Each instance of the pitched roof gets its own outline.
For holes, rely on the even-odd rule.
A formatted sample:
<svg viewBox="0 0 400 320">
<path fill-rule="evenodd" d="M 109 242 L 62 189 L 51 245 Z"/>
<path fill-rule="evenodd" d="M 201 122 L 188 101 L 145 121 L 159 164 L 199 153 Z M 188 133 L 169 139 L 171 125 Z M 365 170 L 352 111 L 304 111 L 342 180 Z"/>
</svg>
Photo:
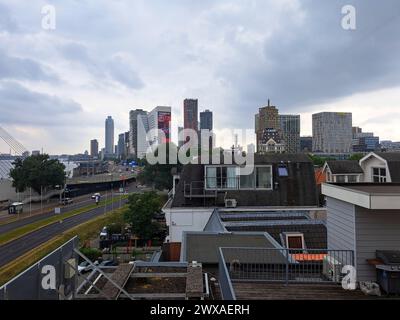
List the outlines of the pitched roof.
<svg viewBox="0 0 400 320">
<path fill-rule="evenodd" d="M 357 160 L 335 160 L 331 161 L 327 161 L 327 164 L 332 174 L 361 174 L 364 172 L 363 171 Z"/>
<path fill-rule="evenodd" d="M 184 166 L 180 176 L 180 180 L 176 188 L 176 192 L 172 202 L 171 207 L 201 207 L 206 206 L 213 207 L 224 206 L 224 194 L 227 199 L 236 199 L 238 206 L 292 206 L 296 207 L 301 206 L 316 206 L 318 202 L 313 163 L 307 155 L 303 154 L 254 154 L 254 163 L 257 165 L 272 165 L 274 190 L 263 190 L 259 189 L 255 190 L 241 189 L 224 190 L 218 193 L 218 198 L 193 198 L 185 197 L 185 185 L 190 185 L 190 183 L 199 183 L 195 186 L 199 188 L 204 181 L 204 165 L 198 164 L 189 164 Z M 288 169 L 288 176 L 280 176 L 279 169 L 283 165 Z"/>
<path fill-rule="evenodd" d="M 386 160 L 387 163 L 389 168 L 390 174 L 391 179 L 393 183 L 400 183 L 400 152 L 375 152 L 376 155 Z"/>
<path fill-rule="evenodd" d="M 387 161 L 399 161 L 400 163 L 400 152 L 374 152 L 375 154 L 384 159 Z"/>
</svg>

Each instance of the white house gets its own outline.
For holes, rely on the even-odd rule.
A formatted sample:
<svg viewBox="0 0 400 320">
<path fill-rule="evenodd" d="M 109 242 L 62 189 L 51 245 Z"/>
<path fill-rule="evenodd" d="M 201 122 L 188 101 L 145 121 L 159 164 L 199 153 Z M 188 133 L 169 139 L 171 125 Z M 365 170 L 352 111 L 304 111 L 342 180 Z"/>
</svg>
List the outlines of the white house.
<svg viewBox="0 0 400 320">
<path fill-rule="evenodd" d="M 359 163 L 364 173 L 363 178 L 363 182 L 388 183 L 400 183 L 400 152 L 372 152 L 361 159 Z"/>
<path fill-rule="evenodd" d="M 357 161 L 349 160 L 338 160 L 334 161 L 326 161 L 323 168 L 323 172 L 326 176 L 326 181 L 332 183 L 354 183 L 361 182 L 363 175 L 363 171 L 361 167 Z"/>
</svg>

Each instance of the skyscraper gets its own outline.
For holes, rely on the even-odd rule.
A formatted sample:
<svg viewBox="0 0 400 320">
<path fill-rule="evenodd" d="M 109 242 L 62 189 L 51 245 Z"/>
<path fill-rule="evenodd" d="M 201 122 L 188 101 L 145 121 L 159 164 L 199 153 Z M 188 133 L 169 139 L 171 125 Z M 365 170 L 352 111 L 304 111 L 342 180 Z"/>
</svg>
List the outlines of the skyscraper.
<svg viewBox="0 0 400 320">
<path fill-rule="evenodd" d="M 119 159 L 123 159 L 125 156 L 125 133 L 120 133 L 118 137 L 117 152 L 117 156 Z"/>
<path fill-rule="evenodd" d="M 268 100 L 268 105 L 264 107 L 259 108 L 259 113 L 255 115 L 255 130 L 257 142 L 257 150 L 259 150 L 259 146 L 263 138 L 263 134 L 267 128 L 268 129 L 280 130 L 279 115 L 278 109 L 274 106 L 270 105 L 270 100 Z"/>
<path fill-rule="evenodd" d="M 145 140 L 145 135 L 143 138 L 143 134 L 146 134 L 148 130 L 147 117 L 147 111 L 145 111 L 141 109 L 135 109 L 137 110 L 132 110 L 130 111 L 129 128 L 129 154 L 135 157 L 139 156 L 138 155 L 138 139 L 142 142 L 144 138 Z M 142 136 L 138 138 L 138 131 L 139 126 L 143 126 L 144 125 L 145 133 L 144 130 L 139 130 L 140 131 Z M 143 119 L 145 123 L 139 123 L 138 120 L 138 116 L 139 117 L 141 122 Z M 139 128 L 142 129 L 144 128 Z"/>
<path fill-rule="evenodd" d="M 90 141 L 90 153 L 91 157 L 98 157 L 99 153 L 99 147 L 98 140 L 96 139 L 94 139 Z"/>
<path fill-rule="evenodd" d="M 113 154 L 114 152 L 114 121 L 111 116 L 108 116 L 105 122 L 105 153 L 108 154 Z"/>
<path fill-rule="evenodd" d="M 323 112 L 312 115 L 313 146 L 313 152 L 318 152 L 334 154 L 335 153 L 350 153 L 352 150 L 352 114 L 343 112 Z"/>
<path fill-rule="evenodd" d="M 198 100 L 196 99 L 185 99 L 184 102 L 184 129 L 191 129 L 197 131 L 198 131 Z"/>
<path fill-rule="evenodd" d="M 200 112 L 200 130 L 206 129 L 212 131 L 213 129 L 213 114 L 210 110 L 206 110 L 202 112 Z"/>
<path fill-rule="evenodd" d="M 285 151 L 288 153 L 296 153 L 300 152 L 300 115 L 279 115 L 280 131 L 281 129 L 282 138 L 285 144 Z"/>
<path fill-rule="evenodd" d="M 165 143 L 171 142 L 171 107 L 167 106 L 159 106 L 154 109 L 148 114 L 148 122 L 149 130 L 159 130 L 163 132 L 163 136 L 158 132 L 154 131 L 154 133 L 150 139 L 150 145 Z"/>
</svg>

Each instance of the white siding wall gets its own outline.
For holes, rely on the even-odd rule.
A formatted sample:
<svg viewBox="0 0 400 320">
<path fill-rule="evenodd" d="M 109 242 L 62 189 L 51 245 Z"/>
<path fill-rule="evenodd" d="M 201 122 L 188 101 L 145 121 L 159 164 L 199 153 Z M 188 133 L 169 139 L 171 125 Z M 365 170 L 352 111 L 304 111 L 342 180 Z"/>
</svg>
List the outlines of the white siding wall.
<svg viewBox="0 0 400 320">
<path fill-rule="evenodd" d="M 193 209 L 183 209 L 179 208 L 175 209 L 174 208 L 170 209 L 164 209 L 166 217 L 166 223 L 169 228 L 169 232 L 170 242 L 182 242 L 182 235 L 183 231 L 202 231 L 206 225 L 214 209 L 215 208 Z"/>
<path fill-rule="evenodd" d="M 354 234 L 355 228 L 354 205 L 346 202 L 329 197 L 327 197 L 327 215 L 328 249 L 333 250 L 355 250 L 355 236 Z"/>
<path fill-rule="evenodd" d="M 363 182 L 373 182 L 372 179 L 372 168 L 377 167 L 386 168 L 387 176 L 387 182 L 390 182 L 389 171 L 386 165 L 386 163 L 375 157 L 371 157 L 363 162 L 362 162 L 361 166 L 364 172 L 363 178 Z"/>
<path fill-rule="evenodd" d="M 375 258 L 375 250 L 400 250 L 400 211 L 377 210 L 370 210 L 359 207 L 355 207 L 356 231 L 356 243 L 357 277 L 359 281 L 376 281 L 376 273 L 375 268 L 367 264 L 366 259 L 370 259 Z"/>
</svg>

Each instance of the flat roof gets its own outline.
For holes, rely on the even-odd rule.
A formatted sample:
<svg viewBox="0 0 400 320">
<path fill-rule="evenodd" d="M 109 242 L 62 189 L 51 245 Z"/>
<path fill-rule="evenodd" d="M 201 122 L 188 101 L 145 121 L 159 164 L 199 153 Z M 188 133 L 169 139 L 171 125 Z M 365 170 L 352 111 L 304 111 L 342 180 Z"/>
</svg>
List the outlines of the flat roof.
<svg viewBox="0 0 400 320">
<path fill-rule="evenodd" d="M 369 209 L 376 209 L 389 210 L 400 209 L 400 184 L 394 183 L 366 183 L 344 184 L 340 184 L 322 183 L 321 192 L 328 197 L 334 198 L 346 202 Z"/>
</svg>

